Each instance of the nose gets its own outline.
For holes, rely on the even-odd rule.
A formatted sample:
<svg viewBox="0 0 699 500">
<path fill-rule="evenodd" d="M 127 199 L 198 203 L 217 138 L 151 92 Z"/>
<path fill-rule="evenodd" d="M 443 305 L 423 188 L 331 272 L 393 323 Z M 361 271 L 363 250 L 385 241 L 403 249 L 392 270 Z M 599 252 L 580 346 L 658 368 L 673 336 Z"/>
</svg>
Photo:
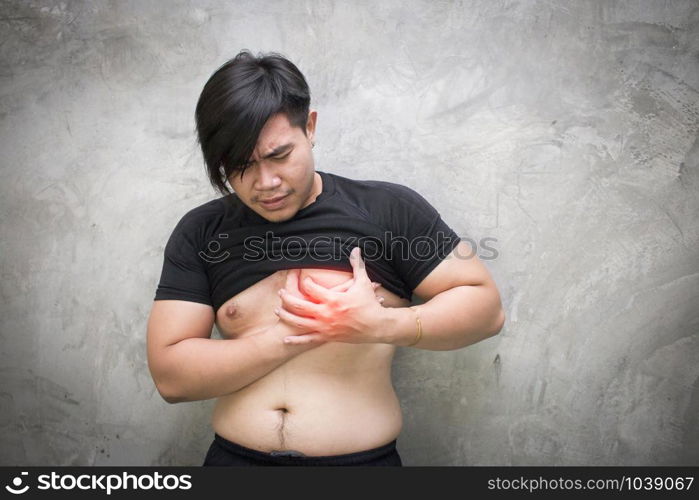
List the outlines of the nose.
<svg viewBox="0 0 699 500">
<path fill-rule="evenodd" d="M 263 191 L 272 191 L 278 188 L 281 184 L 281 180 L 274 170 L 263 165 L 261 165 L 259 171 L 259 176 L 257 180 L 257 185 L 256 189 Z"/>
</svg>

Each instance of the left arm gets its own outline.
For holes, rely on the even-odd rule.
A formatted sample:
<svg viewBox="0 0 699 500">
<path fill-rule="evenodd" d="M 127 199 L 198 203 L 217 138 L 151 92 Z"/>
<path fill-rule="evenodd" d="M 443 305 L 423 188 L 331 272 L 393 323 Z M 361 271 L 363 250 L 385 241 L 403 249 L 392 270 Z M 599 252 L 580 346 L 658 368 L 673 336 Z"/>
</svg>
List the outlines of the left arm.
<svg viewBox="0 0 699 500">
<path fill-rule="evenodd" d="M 297 284 L 302 295 L 310 297 L 311 301 L 281 291 L 282 307 L 274 311 L 281 320 L 315 332 L 286 338 L 286 342 L 296 344 L 308 343 L 320 340 L 355 343 L 388 343 L 403 346 L 409 345 L 414 341 L 417 330 L 416 313 L 408 308 L 383 308 L 377 300 L 358 248 L 349 256 L 355 274 L 351 285 L 343 292 L 326 289 L 309 278 Z M 486 268 L 463 240 L 454 249 L 414 290 L 414 294 L 429 301 L 414 308 L 419 312 L 423 330 L 422 337 L 415 347 L 431 350 L 449 350 L 461 348 L 497 334 L 501 330 L 505 318 L 496 286 Z"/>
<path fill-rule="evenodd" d="M 430 350 L 453 350 L 473 344 L 497 334 L 504 325 L 505 317 L 497 287 L 485 266 L 478 258 L 467 243 L 461 241 L 448 257 L 443 260 L 414 290 L 414 294 L 427 301 L 423 304 L 411 307 L 419 313 L 422 329 L 422 339 L 412 347 Z M 410 345 L 415 340 L 417 331 L 416 313 L 410 308 L 386 308 L 385 325 L 381 330 L 385 335 L 384 342 L 402 346 Z"/>
</svg>

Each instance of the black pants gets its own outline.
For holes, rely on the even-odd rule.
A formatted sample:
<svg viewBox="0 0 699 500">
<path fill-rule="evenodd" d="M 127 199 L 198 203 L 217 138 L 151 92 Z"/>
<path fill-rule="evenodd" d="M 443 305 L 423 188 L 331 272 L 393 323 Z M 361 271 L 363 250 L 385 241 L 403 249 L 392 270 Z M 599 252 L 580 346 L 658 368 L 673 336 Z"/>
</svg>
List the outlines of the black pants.
<svg viewBox="0 0 699 500">
<path fill-rule="evenodd" d="M 203 466 L 402 466 L 402 462 L 396 447 L 396 440 L 379 447 L 363 451 L 348 454 L 325 456 L 297 456 L 281 455 L 275 452 L 269 453 L 248 448 L 228 440 L 215 433 L 213 441 L 206 455 Z"/>
</svg>

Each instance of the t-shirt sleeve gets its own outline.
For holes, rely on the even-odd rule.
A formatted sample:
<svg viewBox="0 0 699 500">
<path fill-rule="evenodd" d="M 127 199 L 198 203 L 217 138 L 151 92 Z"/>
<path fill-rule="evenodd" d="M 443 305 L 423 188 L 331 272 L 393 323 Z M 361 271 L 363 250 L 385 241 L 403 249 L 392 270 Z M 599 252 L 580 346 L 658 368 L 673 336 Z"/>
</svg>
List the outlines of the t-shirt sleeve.
<svg viewBox="0 0 699 500">
<path fill-rule="evenodd" d="M 212 305 L 208 276 L 204 265 L 204 261 L 199 255 L 200 247 L 198 235 L 202 232 L 201 226 L 197 226 L 196 221 L 186 215 L 177 223 L 165 247 L 163 265 L 160 280 L 153 300 L 182 300 Z"/>
<path fill-rule="evenodd" d="M 460 237 L 442 218 L 438 211 L 421 195 L 410 187 L 394 184 L 388 223 L 393 237 L 389 240 L 392 265 L 411 293 L 430 273 L 443 260 L 447 257 L 460 241 Z"/>
</svg>

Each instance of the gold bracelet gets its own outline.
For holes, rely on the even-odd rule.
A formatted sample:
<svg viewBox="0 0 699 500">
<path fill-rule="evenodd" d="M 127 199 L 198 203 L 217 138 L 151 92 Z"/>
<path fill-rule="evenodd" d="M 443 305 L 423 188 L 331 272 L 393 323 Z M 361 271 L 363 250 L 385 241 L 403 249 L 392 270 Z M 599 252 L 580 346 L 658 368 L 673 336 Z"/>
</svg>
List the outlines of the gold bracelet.
<svg viewBox="0 0 699 500">
<path fill-rule="evenodd" d="M 417 333 L 415 339 L 412 343 L 407 345 L 408 347 L 416 345 L 421 339 L 422 335 L 422 329 L 421 322 L 419 314 L 417 310 L 412 308 L 413 307 L 409 307 L 410 309 L 414 311 L 416 315 L 417 327 Z"/>
</svg>

